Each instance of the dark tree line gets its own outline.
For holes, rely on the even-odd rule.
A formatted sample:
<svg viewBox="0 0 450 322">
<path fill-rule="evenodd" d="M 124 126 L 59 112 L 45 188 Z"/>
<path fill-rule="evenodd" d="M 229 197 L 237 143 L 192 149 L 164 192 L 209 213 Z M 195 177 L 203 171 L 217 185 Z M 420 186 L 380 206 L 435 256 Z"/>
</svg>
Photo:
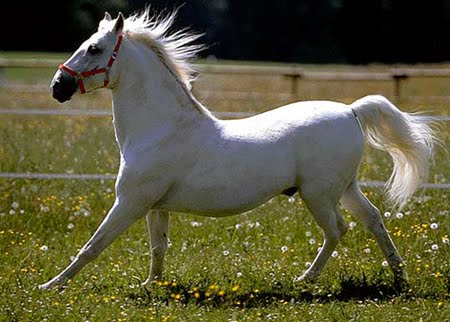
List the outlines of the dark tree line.
<svg viewBox="0 0 450 322">
<path fill-rule="evenodd" d="M 107 10 L 114 15 L 121 11 L 125 14 L 130 14 L 149 5 L 156 12 L 180 7 L 176 28 L 188 27 L 197 32 L 204 33 L 203 42 L 209 46 L 202 55 L 212 55 L 222 59 L 257 60 L 299 62 L 337 62 L 354 63 L 385 62 L 427 62 L 450 61 L 450 0 L 244 0 L 156 0 L 152 1 L 134 0 L 55 0 L 23 1 L 8 1 L 2 18 L 0 50 L 71 51 L 78 47 L 79 43 L 96 30 L 98 22 Z"/>
</svg>

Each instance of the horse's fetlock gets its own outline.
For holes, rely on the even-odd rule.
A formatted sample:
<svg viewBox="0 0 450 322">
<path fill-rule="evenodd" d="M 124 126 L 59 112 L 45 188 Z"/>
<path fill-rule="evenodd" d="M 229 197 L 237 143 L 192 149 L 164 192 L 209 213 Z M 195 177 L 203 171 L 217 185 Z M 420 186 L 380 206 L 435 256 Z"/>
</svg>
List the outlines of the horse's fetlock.
<svg viewBox="0 0 450 322">
<path fill-rule="evenodd" d="M 78 259 L 84 259 L 89 261 L 94 259 L 97 258 L 100 253 L 101 252 L 91 246 L 86 246 L 88 247 L 83 247 L 82 249 L 77 256 Z"/>
</svg>

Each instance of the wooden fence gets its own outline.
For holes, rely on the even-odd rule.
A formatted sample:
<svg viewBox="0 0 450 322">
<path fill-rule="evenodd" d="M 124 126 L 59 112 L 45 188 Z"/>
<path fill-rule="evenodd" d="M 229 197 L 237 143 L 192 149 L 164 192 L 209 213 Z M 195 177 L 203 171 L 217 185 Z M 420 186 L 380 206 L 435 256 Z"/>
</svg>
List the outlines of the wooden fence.
<svg viewBox="0 0 450 322">
<path fill-rule="evenodd" d="M 301 67 L 291 66 L 260 66 L 238 65 L 216 64 L 200 64 L 193 66 L 203 75 L 227 75 L 266 76 L 273 76 L 282 77 L 289 80 L 290 86 L 290 92 L 286 93 L 292 97 L 297 97 L 299 88 L 298 83 L 302 80 L 329 81 L 391 81 L 393 85 L 393 92 L 396 99 L 401 99 L 402 95 L 402 83 L 406 80 L 413 78 L 445 78 L 450 77 L 450 68 L 391 68 L 381 72 L 344 72 L 334 71 L 330 72 L 318 71 L 308 71 Z M 6 59 L 0 58 L 0 69 L 5 68 L 56 68 L 61 61 L 52 59 Z"/>
</svg>

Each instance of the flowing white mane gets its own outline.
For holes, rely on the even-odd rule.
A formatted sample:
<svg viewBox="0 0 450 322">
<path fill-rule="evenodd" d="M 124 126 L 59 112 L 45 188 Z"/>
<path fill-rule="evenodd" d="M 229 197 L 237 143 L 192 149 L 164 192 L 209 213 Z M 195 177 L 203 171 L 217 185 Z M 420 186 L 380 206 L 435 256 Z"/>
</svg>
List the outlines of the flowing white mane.
<svg viewBox="0 0 450 322">
<path fill-rule="evenodd" d="M 141 13 L 135 14 L 129 17 L 125 20 L 123 32 L 130 38 L 141 42 L 147 45 L 158 55 L 161 60 L 178 79 L 190 90 L 190 83 L 194 78 L 195 71 L 189 61 L 194 58 L 199 51 L 203 48 L 203 46 L 192 44 L 192 42 L 198 39 L 202 35 L 189 33 L 186 29 L 170 33 L 169 30 L 175 20 L 177 12 L 175 11 L 165 16 L 161 14 L 157 15 L 151 15 L 148 8 Z"/>
</svg>

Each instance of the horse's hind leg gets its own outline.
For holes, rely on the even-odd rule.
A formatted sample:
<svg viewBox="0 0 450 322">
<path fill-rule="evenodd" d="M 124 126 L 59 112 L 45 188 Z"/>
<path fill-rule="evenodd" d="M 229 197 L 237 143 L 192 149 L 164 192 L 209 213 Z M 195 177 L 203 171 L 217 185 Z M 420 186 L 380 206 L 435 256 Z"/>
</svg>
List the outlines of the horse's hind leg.
<svg viewBox="0 0 450 322">
<path fill-rule="evenodd" d="M 165 211 L 159 211 L 153 210 L 148 213 L 146 217 L 150 240 L 150 249 L 151 259 L 150 270 L 148 278 L 141 285 L 145 285 L 154 280 L 161 278 L 163 267 L 164 258 L 168 245 L 169 212 Z"/>
<path fill-rule="evenodd" d="M 348 226 L 338 209 L 336 204 L 322 200 L 312 199 L 310 200 L 304 196 L 302 196 L 308 208 L 311 212 L 319 226 L 320 226 L 324 233 L 324 243 L 312 264 L 300 278 L 300 280 L 312 281 L 319 276 L 327 261 L 337 245 L 340 241 L 342 236 L 346 233 Z"/>
<path fill-rule="evenodd" d="M 404 267 L 405 265 L 394 244 L 383 222 L 379 211 L 365 196 L 360 189 L 356 180 L 354 180 L 345 191 L 341 199 L 342 205 L 361 221 L 364 226 L 373 234 L 376 241 L 382 251 L 394 274 L 395 282 L 397 285 L 403 287 L 407 282 L 407 276 Z"/>
</svg>

